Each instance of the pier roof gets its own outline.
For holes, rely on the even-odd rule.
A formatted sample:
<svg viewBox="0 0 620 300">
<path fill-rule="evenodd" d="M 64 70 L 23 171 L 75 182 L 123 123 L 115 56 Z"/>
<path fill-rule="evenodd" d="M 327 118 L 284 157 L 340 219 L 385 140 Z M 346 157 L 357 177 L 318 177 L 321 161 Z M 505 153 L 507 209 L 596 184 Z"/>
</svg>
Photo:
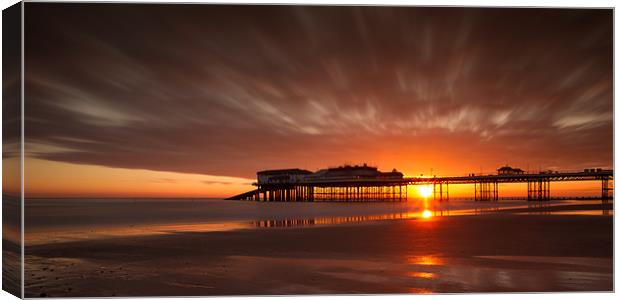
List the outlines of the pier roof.
<svg viewBox="0 0 620 300">
<path fill-rule="evenodd" d="M 312 174 L 312 172 L 310 171 L 297 168 L 293 168 L 289 169 L 284 169 L 268 170 L 258 171 L 257 174 L 260 175 L 268 175 L 289 174 Z"/>
</svg>

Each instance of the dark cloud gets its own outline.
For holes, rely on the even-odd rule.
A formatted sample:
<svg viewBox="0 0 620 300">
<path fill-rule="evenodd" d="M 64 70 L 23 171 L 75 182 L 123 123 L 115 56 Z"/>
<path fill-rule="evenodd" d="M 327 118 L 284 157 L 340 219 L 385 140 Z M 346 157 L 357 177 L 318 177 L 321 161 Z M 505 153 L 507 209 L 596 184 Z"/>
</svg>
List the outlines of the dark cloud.
<svg viewBox="0 0 620 300">
<path fill-rule="evenodd" d="M 26 132 L 30 155 L 51 160 L 118 167 L 249 177 L 258 169 L 299 166 L 311 169 L 349 161 L 371 161 L 381 166 L 390 157 L 412 157 L 406 164 L 439 165 L 456 160 L 472 166 L 514 162 L 567 169 L 596 165 L 610 167 L 612 162 L 612 10 L 344 7 L 86 4 L 26 3 Z M 427 162 L 441 155 L 448 160 Z"/>
<path fill-rule="evenodd" d="M 4 45 L 2 49 L 2 137 L 3 141 L 2 154 L 3 159 L 18 157 L 20 153 L 21 125 L 21 70 L 21 12 L 20 5 L 14 5 L 2 11 L 2 41 Z M 20 177 L 16 173 L 14 178 Z M 9 164 L 5 160 L 4 165 Z"/>
</svg>

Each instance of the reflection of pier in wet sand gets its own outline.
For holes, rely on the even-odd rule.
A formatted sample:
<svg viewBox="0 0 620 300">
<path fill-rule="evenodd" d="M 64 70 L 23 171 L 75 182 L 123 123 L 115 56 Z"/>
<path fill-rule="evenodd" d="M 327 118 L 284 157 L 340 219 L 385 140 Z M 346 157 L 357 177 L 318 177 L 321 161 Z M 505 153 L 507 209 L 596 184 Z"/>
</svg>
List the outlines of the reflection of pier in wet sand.
<svg viewBox="0 0 620 300">
<path fill-rule="evenodd" d="M 550 200 L 551 182 L 582 181 L 601 181 L 600 199 L 606 200 L 613 198 L 613 170 L 593 169 L 586 169 L 582 172 L 541 172 L 536 174 L 526 173 L 519 169 L 514 169 L 506 166 L 499 169 L 497 174 L 489 175 L 477 175 L 472 173 L 467 176 L 406 177 L 395 169 L 390 172 L 381 172 L 374 167 L 364 166 L 344 166 L 321 170 L 314 172 L 298 169 L 290 169 L 261 171 L 257 173 L 257 189 L 228 198 L 230 200 L 248 200 L 272 202 L 314 202 L 327 201 L 350 202 L 366 202 L 377 201 L 398 202 L 407 201 L 408 197 L 407 190 L 409 185 L 425 185 L 432 186 L 432 196 L 434 200 L 449 201 L 449 186 L 455 184 L 474 184 L 474 201 L 499 201 L 499 183 L 527 183 L 527 200 L 545 201 Z"/>
<path fill-rule="evenodd" d="M 415 211 L 377 215 L 368 215 L 306 218 L 273 219 L 252 221 L 251 224 L 255 227 L 267 228 L 288 227 L 299 227 L 342 224 L 353 223 L 361 223 L 374 221 L 397 220 L 420 219 L 428 219 L 439 217 L 476 215 L 507 213 L 537 215 L 601 215 L 606 216 L 613 215 L 613 204 L 608 202 L 602 203 L 599 201 L 581 201 L 578 205 L 568 205 L 564 202 L 556 203 L 543 202 L 529 203 L 525 205 L 496 206 L 488 207 L 478 207 L 470 209 L 450 209 L 450 206 L 436 207 L 431 208 L 420 211 Z"/>
</svg>

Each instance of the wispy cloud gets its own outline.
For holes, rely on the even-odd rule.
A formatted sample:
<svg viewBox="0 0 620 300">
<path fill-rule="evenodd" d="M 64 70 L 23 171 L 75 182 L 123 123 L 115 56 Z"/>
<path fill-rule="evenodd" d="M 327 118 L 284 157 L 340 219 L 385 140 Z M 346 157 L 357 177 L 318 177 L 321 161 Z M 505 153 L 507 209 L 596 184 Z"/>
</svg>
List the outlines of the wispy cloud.
<svg viewBox="0 0 620 300">
<path fill-rule="evenodd" d="M 217 181 L 203 181 L 201 182 L 207 185 L 217 185 L 219 184 L 224 185 L 228 185 L 233 184 L 233 182 Z"/>
<path fill-rule="evenodd" d="M 245 177 L 250 178 L 257 169 L 298 166 L 314 168 L 353 157 L 379 161 L 387 149 L 404 149 L 441 144 L 441 149 L 462 149 L 464 142 L 480 153 L 493 149 L 523 160 L 531 156 L 530 149 L 567 167 L 595 159 L 606 164 L 611 163 L 611 139 L 612 125 L 612 14 L 610 10 L 460 9 L 436 8 L 254 6 L 167 5 L 135 10 L 132 5 L 84 5 L 31 3 L 26 21 L 26 126 L 27 142 L 38 146 L 29 154 L 43 159 L 118 167 Z M 556 145 L 591 145 L 578 155 L 572 149 Z"/>
</svg>

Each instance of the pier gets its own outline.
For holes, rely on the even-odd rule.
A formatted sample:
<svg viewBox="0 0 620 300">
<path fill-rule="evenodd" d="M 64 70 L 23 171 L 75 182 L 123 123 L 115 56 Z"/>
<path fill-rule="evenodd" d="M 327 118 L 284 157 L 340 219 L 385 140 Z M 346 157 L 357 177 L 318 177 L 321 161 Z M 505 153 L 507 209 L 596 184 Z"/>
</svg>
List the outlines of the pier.
<svg viewBox="0 0 620 300">
<path fill-rule="evenodd" d="M 323 201 L 346 202 L 397 202 L 408 201 L 408 186 L 422 185 L 433 186 L 432 199 L 438 201 L 449 201 L 449 186 L 456 184 L 472 184 L 474 188 L 473 200 L 478 201 L 496 201 L 500 200 L 499 191 L 499 184 L 514 183 L 527 183 L 527 201 L 550 201 L 551 182 L 582 181 L 600 181 L 601 185 L 600 199 L 605 200 L 613 198 L 613 170 L 593 169 L 586 169 L 581 172 L 552 172 L 526 173 L 519 169 L 513 169 L 507 166 L 498 169 L 498 174 L 458 176 L 408 177 L 395 170 L 388 172 L 380 172 L 375 167 L 363 166 L 345 166 L 321 170 L 314 173 L 306 170 L 296 169 L 272 170 L 258 172 L 254 190 L 228 198 L 226 200 L 247 200 L 271 202 L 318 202 Z"/>
</svg>

